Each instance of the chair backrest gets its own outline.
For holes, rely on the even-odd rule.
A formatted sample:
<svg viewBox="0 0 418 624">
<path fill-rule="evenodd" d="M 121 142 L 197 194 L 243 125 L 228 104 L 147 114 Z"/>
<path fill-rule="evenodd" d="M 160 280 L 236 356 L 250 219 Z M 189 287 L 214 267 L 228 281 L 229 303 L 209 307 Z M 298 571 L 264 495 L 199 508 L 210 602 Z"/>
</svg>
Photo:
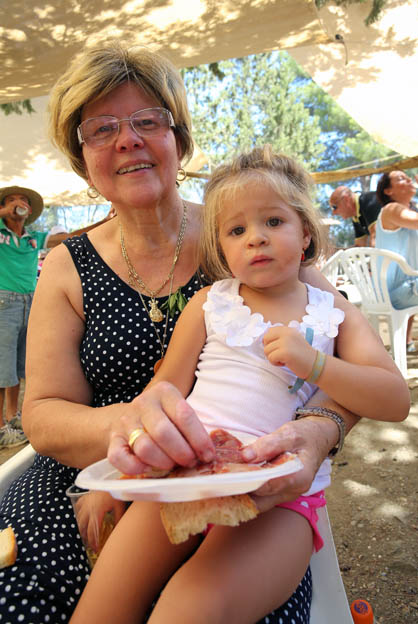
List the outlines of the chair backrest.
<svg viewBox="0 0 418 624">
<path fill-rule="evenodd" d="M 340 259 L 344 250 L 339 250 L 331 256 L 324 264 L 321 269 L 321 272 L 328 280 L 333 286 L 337 286 L 337 280 L 340 270 L 341 266 Z"/>
<path fill-rule="evenodd" d="M 362 305 L 365 312 L 371 314 L 391 314 L 393 310 L 389 294 L 387 283 L 387 275 L 390 264 L 394 262 L 398 264 L 405 273 L 410 274 L 418 273 L 411 269 L 402 256 L 396 253 L 386 250 L 367 247 L 356 247 L 344 250 L 339 259 L 344 271 L 348 278 L 358 289 L 362 298 Z"/>
</svg>

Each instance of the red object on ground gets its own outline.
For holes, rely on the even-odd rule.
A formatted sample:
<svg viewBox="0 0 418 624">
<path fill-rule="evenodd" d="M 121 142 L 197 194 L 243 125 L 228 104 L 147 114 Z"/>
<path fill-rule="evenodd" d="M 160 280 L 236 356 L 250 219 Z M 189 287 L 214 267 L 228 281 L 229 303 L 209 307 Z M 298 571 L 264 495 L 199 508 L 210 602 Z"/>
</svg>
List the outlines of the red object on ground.
<svg viewBox="0 0 418 624">
<path fill-rule="evenodd" d="M 354 624 L 374 624 L 374 619 L 373 610 L 369 602 L 363 599 L 357 599 L 352 602 L 350 609 L 351 609 L 351 614 L 353 618 Z"/>
</svg>

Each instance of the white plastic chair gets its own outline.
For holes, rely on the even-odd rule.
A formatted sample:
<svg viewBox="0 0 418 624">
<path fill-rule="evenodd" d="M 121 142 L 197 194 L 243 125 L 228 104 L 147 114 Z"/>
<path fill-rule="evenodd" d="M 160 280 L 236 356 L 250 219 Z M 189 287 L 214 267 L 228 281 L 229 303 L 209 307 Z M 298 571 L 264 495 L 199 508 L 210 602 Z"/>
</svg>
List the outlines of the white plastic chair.
<svg viewBox="0 0 418 624">
<path fill-rule="evenodd" d="M 342 271 L 342 266 L 340 260 L 343 250 L 339 250 L 329 258 L 325 262 L 320 270 L 332 285 L 335 287 L 337 286 L 337 281 L 338 277 Z"/>
<path fill-rule="evenodd" d="M 329 519 L 326 507 L 317 509 L 318 517 L 318 529 L 324 541 L 324 546 L 320 551 L 312 555 L 310 563 L 312 575 L 313 587 L 312 603 L 311 607 L 310 624 L 353 624 L 351 613 L 340 571 Z"/>
<path fill-rule="evenodd" d="M 14 480 L 24 472 L 33 462 L 35 456 L 35 452 L 33 448 L 29 443 L 24 448 L 19 451 L 0 466 L 0 499 L 2 498 L 5 492 Z"/>
<path fill-rule="evenodd" d="M 358 247 L 344 250 L 339 259 L 345 273 L 349 279 L 357 288 L 361 294 L 362 304 L 362 310 L 376 330 L 379 331 L 379 317 L 385 317 L 389 327 L 389 333 L 393 357 L 396 364 L 405 378 L 407 374 L 406 339 L 408 319 L 413 315 L 418 313 L 418 306 L 413 306 L 400 310 L 395 309 L 392 305 L 387 286 L 387 274 L 389 266 L 392 262 L 396 262 L 404 273 L 411 276 L 418 276 L 418 271 L 412 269 L 402 256 L 396 253 L 386 250 L 367 247 Z"/>
<path fill-rule="evenodd" d="M 361 296 L 356 286 L 350 282 L 344 272 L 344 269 L 341 260 L 344 250 L 341 249 L 331 256 L 324 264 L 320 270 L 323 274 L 334 287 L 341 291 L 344 291 L 347 296 L 349 301 L 356 306 L 361 307 Z"/>
<path fill-rule="evenodd" d="M 313 587 L 313 594 L 311 610 L 310 624 L 353 624 L 352 618 L 340 572 L 329 520 L 326 507 L 318 509 L 318 527 L 324 542 L 324 546 L 319 552 L 312 555 L 311 564 Z M 29 444 L 0 466 L 0 500 L 9 486 L 9 485 L 31 465 L 35 456 L 35 452 L 31 445 Z"/>
</svg>

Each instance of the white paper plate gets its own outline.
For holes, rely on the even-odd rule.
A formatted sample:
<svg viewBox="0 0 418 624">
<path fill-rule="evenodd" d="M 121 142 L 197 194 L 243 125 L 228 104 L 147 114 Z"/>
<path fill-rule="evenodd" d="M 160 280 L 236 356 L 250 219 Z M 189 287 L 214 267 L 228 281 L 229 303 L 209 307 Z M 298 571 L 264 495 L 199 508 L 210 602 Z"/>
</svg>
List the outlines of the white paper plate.
<svg viewBox="0 0 418 624">
<path fill-rule="evenodd" d="M 303 464 L 297 456 L 288 461 L 275 467 L 246 472 L 237 472 L 178 478 L 130 479 L 120 479 L 121 473 L 112 466 L 107 459 L 95 463 L 81 471 L 76 479 L 76 485 L 84 489 L 108 491 L 114 498 L 127 501 L 140 500 L 176 502 L 247 493 L 256 490 L 269 480 L 295 472 L 303 468 Z"/>
</svg>

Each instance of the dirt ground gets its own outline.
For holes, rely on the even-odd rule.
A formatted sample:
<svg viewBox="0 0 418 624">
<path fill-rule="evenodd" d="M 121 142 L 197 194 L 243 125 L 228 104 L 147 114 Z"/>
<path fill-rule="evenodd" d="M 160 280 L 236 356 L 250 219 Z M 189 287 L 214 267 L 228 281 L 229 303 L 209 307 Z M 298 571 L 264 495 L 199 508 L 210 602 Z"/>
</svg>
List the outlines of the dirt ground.
<svg viewBox="0 0 418 624">
<path fill-rule="evenodd" d="M 392 423 L 361 421 L 349 435 L 342 453 L 335 460 L 333 468 L 333 482 L 327 493 L 328 509 L 341 571 L 349 603 L 359 597 L 369 601 L 374 610 L 375 624 L 418 624 L 418 408 L 418 355 L 408 356 L 408 384 L 411 392 L 412 406 L 408 419 L 402 423 Z"/>
<path fill-rule="evenodd" d="M 347 438 L 343 452 L 336 458 L 333 468 L 333 483 L 327 491 L 328 509 L 341 571 L 349 603 L 358 598 L 364 598 L 371 603 L 375 616 L 375 624 L 418 624 L 418 401 L 418 354 L 408 356 L 408 383 L 411 393 L 412 407 L 408 419 L 402 423 L 373 422 L 364 420 L 357 425 Z M 22 448 L 0 450 L 0 464 Z M 418 346 L 418 323 L 415 337 Z"/>
</svg>

